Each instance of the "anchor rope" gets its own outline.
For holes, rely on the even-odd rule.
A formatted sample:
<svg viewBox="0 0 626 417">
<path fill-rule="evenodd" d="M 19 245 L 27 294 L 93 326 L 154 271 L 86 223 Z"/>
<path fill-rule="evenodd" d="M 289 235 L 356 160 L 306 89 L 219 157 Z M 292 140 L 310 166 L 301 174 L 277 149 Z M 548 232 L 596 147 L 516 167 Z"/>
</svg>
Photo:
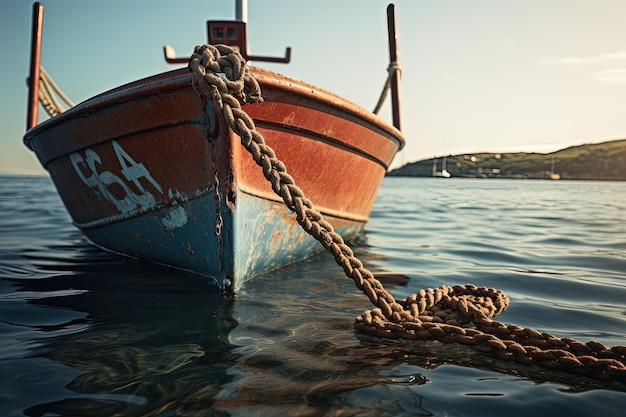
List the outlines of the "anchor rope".
<svg viewBox="0 0 626 417">
<path fill-rule="evenodd" d="M 584 343 L 571 338 L 563 338 L 514 325 L 506 325 L 492 319 L 508 307 L 509 299 L 502 291 L 468 284 L 425 289 L 402 300 L 396 300 L 361 262 L 341 237 L 313 206 L 261 135 L 246 112 L 241 109 L 241 103 L 256 103 L 262 101 L 259 85 L 249 71 L 245 61 L 235 49 L 225 45 L 202 45 L 195 48 L 188 65 L 192 75 L 192 85 L 198 95 L 211 99 L 230 127 L 241 139 L 241 143 L 261 168 L 265 177 L 290 210 L 295 213 L 297 222 L 327 250 L 332 253 L 336 261 L 376 308 L 363 312 L 354 325 L 357 330 L 384 337 L 459 343 L 506 360 L 528 365 L 533 364 L 556 370 L 560 370 L 595 378 L 599 380 L 626 382 L 626 346 L 608 347 L 594 340 Z M 475 328 L 460 327 L 471 322 Z"/>
</svg>

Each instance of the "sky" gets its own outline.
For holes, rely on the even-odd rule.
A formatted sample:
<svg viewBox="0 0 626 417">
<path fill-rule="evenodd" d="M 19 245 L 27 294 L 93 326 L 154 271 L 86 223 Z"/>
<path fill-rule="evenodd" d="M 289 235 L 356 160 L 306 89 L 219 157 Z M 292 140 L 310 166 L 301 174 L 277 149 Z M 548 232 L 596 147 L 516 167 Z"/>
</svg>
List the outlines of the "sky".
<svg viewBox="0 0 626 417">
<path fill-rule="evenodd" d="M 574 145 L 626 138 L 626 0 L 396 0 L 399 58 L 402 69 L 401 97 L 402 127 L 407 143 L 392 165 L 392 169 L 413 161 L 450 154 L 486 152 L 549 152 Z M 76 103 L 127 82 L 175 68 L 164 61 L 162 49 L 166 43 L 176 49 L 178 56 L 188 57 L 195 46 L 206 42 L 206 20 L 223 20 L 235 18 L 234 0 L 45 0 L 42 65 L 66 94 Z M 289 45 L 292 49 L 291 64 L 258 64 L 339 94 L 369 110 L 373 110 L 387 76 L 388 56 L 386 14 L 387 0 L 248 0 L 248 43 L 253 55 L 282 56 Z M 21 142 L 26 126 L 27 98 L 26 80 L 29 64 L 32 2 L 25 0 L 2 0 L 0 7 L 0 36 L 5 58 L 0 61 L 0 172 L 43 174 L 44 170 Z M 388 101 L 380 116 L 391 121 Z"/>
</svg>

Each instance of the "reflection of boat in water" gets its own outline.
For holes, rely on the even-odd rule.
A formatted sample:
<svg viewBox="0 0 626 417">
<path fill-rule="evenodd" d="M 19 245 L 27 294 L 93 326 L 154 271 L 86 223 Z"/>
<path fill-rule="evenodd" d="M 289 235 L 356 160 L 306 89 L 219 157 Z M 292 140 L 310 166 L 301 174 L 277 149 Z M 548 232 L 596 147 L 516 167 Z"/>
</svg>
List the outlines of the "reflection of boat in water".
<svg viewBox="0 0 626 417">
<path fill-rule="evenodd" d="M 447 178 L 451 177 L 451 175 L 449 171 L 447 171 L 447 158 L 445 155 L 442 159 L 442 167 L 441 171 L 437 171 L 437 163 L 438 159 L 437 158 L 433 158 L 433 169 L 432 176 L 434 177 L 443 178 Z"/>
<path fill-rule="evenodd" d="M 276 271 L 260 275 L 245 286 L 246 295 L 225 297 L 211 288 L 202 277 L 147 264 L 125 266 L 122 274 L 117 264 L 120 260 L 100 252 L 106 258 L 59 261 L 48 273 L 48 278 L 13 280 L 18 292 L 30 295 L 27 323 L 31 323 L 38 309 L 49 320 L 60 317 L 67 321 L 54 326 L 48 326 L 35 351 L 21 361 L 25 364 L 21 379 L 40 377 L 46 371 L 46 380 L 38 382 L 45 396 L 23 399 L 24 416 L 60 415 L 136 415 L 147 416 L 180 415 L 220 415 L 219 411 L 246 414 L 255 411 L 263 415 L 339 415 L 346 402 L 363 400 L 363 389 L 373 390 L 372 404 L 354 406 L 362 415 L 401 414 L 392 401 L 382 405 L 381 398 L 393 398 L 400 405 L 412 399 L 422 415 L 437 414 L 421 408 L 419 391 L 406 392 L 407 383 L 416 386 L 428 383 L 428 370 L 444 367 L 457 366 L 479 378 L 504 379 L 501 374 L 486 374 L 485 370 L 527 377 L 541 382 L 561 377 L 564 383 L 584 387 L 584 379 L 564 373 L 552 373 L 490 357 L 464 346 L 437 342 L 382 339 L 352 331 L 354 313 L 368 307 L 368 302 L 351 290 L 353 286 L 327 257 L 319 255 Z M 59 255 L 64 259 L 76 248 L 69 247 Z M 41 327 L 32 325 L 30 333 L 42 333 Z M 95 249 L 85 245 L 81 248 L 89 253 Z"/>
</svg>

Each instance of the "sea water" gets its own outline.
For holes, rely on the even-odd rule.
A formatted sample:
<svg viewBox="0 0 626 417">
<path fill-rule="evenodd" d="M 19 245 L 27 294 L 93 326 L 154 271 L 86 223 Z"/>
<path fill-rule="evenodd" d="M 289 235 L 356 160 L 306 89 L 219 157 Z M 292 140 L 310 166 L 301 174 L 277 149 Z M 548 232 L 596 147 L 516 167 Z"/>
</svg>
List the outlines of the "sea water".
<svg viewBox="0 0 626 417">
<path fill-rule="evenodd" d="M 110 254 L 93 246 L 75 229 L 48 177 L 1 175 L 0 180 L 0 416 L 263 416 L 286 415 L 327 416 L 622 416 L 626 407 L 626 387 L 617 383 L 603 383 L 570 374 L 508 363 L 455 344 L 383 339 L 354 331 L 353 319 L 372 305 L 326 253 L 252 279 L 234 296 L 224 296 L 206 278 Z M 609 346 L 626 345 L 626 183 L 510 180 L 385 178 L 365 232 L 351 246 L 368 268 L 383 277 L 386 287 L 399 299 L 424 288 L 469 283 L 501 289 L 512 299 L 509 307 L 497 320 L 583 341 L 596 340 Z"/>
</svg>

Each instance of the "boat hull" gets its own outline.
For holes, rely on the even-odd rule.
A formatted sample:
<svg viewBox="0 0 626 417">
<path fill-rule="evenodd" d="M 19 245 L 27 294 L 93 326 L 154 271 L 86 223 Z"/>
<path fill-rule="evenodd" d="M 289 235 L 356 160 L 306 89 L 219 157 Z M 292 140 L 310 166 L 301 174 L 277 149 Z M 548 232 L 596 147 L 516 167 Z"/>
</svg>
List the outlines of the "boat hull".
<svg viewBox="0 0 626 417">
<path fill-rule="evenodd" d="M 213 277 L 220 286 L 237 288 L 245 280 L 259 273 L 305 258 L 322 247 L 302 230 L 263 176 L 262 172 L 214 108 L 211 101 L 194 95 L 189 72 L 177 70 L 144 79 L 99 95 L 29 130 L 24 139 L 49 173 L 76 226 L 95 244 L 111 251 Z M 401 133 L 359 107 L 337 96 L 301 82 L 267 71 L 252 69 L 266 99 L 263 103 L 245 106 L 261 133 L 305 193 L 333 226 L 347 238 L 355 235 L 367 221 L 380 183 L 394 155 L 403 144 Z"/>
</svg>

